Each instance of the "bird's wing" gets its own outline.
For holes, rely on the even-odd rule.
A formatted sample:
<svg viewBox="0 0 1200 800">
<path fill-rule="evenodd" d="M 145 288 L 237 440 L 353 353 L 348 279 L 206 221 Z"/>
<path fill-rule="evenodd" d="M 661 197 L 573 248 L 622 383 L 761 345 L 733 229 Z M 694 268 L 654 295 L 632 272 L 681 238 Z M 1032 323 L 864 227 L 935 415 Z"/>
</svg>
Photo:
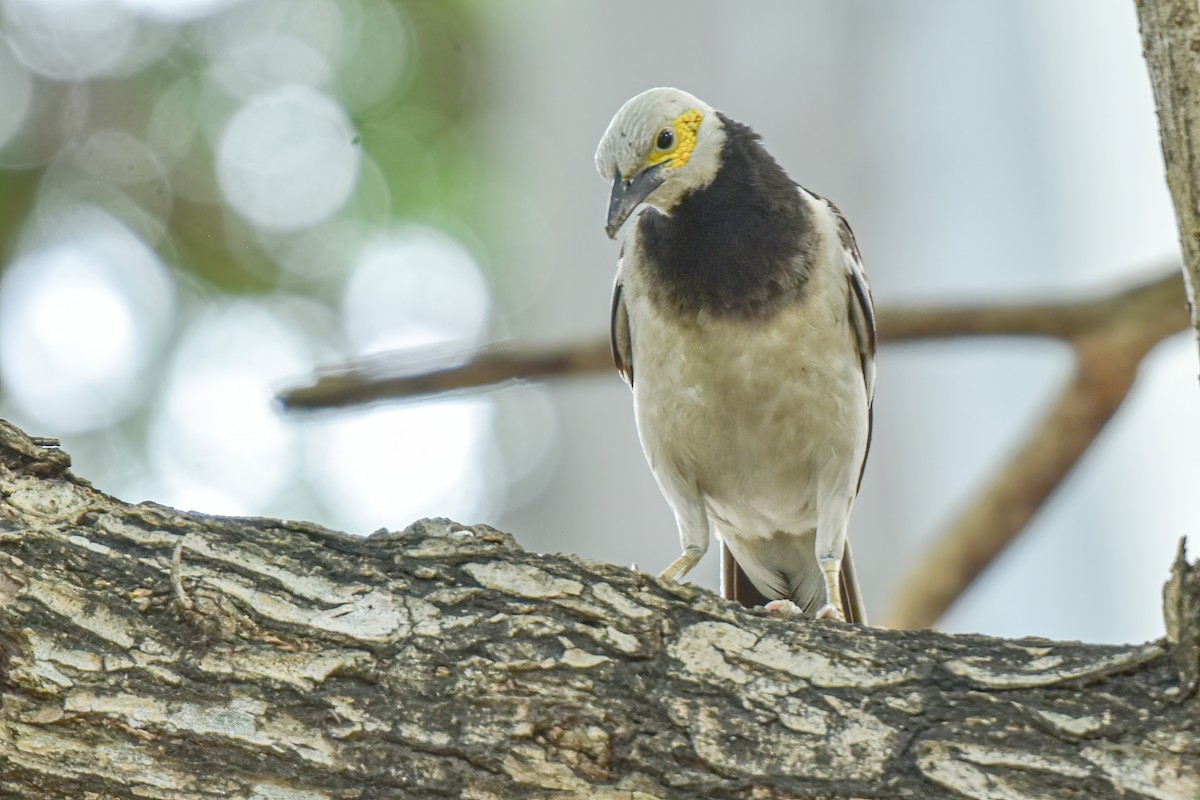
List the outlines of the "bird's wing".
<svg viewBox="0 0 1200 800">
<path fill-rule="evenodd" d="M 631 338 L 628 313 L 622 295 L 622 285 L 619 276 L 614 285 L 611 313 L 610 328 L 611 345 L 614 362 L 618 371 L 629 386 L 633 387 L 633 364 Z"/>
<path fill-rule="evenodd" d="M 858 481 L 860 487 L 870 446 L 873 427 L 873 401 L 876 375 L 875 358 L 877 339 L 872 295 L 855 237 L 845 217 L 833 202 L 822 197 L 833 214 L 837 224 L 840 242 L 844 251 L 848 286 L 849 317 L 858 349 L 868 405 L 868 420 L 867 441 Z M 842 600 L 848 621 L 866 624 L 867 618 L 849 542 L 847 540 L 842 561 L 841 580 Z"/>
<path fill-rule="evenodd" d="M 855 237 L 844 216 L 833 202 L 825 198 L 821 198 L 828 206 L 835 218 L 844 255 L 848 288 L 848 312 L 859 355 L 868 405 L 868 423 L 867 442 L 859 477 L 860 485 L 870 446 L 873 427 L 873 403 L 876 375 L 875 360 L 877 337 L 872 295 Z"/>
<path fill-rule="evenodd" d="M 868 405 L 868 420 L 867 439 L 858 481 L 860 488 L 873 431 L 873 400 L 876 374 L 875 359 L 877 339 L 872 296 L 856 240 L 846 219 L 832 202 L 827 201 L 837 220 L 840 240 L 845 252 L 849 287 L 849 314 L 859 353 Z M 843 556 L 840 585 L 847 621 L 867 624 L 867 618 L 849 542 L 847 540 Z"/>
<path fill-rule="evenodd" d="M 850 288 L 850 317 L 858 346 L 869 406 L 873 400 L 875 381 L 876 326 L 871 292 L 855 237 L 847 221 L 835 204 L 825 199 L 837 222 L 840 240 L 845 253 L 848 281 Z"/>
</svg>

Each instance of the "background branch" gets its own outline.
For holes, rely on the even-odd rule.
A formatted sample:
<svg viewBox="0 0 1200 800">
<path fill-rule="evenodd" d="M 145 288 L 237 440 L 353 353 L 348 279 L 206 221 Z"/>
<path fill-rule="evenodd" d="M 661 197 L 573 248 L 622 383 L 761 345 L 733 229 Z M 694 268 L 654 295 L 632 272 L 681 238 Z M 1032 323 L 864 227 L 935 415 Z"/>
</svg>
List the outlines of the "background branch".
<svg viewBox="0 0 1200 800">
<path fill-rule="evenodd" d="M 614 371 L 611 349 L 607 339 L 593 342 L 565 345 L 549 348 L 519 348 L 501 344 L 491 345 L 472 354 L 465 361 L 447 366 L 438 364 L 437 351 L 420 349 L 391 353 L 324 371 L 312 385 L 287 390 L 278 397 L 288 411 L 307 411 L 353 407 L 388 400 L 406 400 L 467 390 L 484 389 L 522 379 L 548 380 Z"/>
<path fill-rule="evenodd" d="M 615 372 L 607 338 L 589 342 L 546 348 L 532 348 L 498 344 L 484 348 L 465 359 L 452 359 L 439 349 L 400 351 L 326 370 L 310 385 L 285 390 L 278 398 L 285 408 L 297 412 L 358 406 L 388 400 L 408 400 L 456 391 L 488 388 L 511 381 L 526 379 L 546 380 Z M 1129 305 L 1147 303 L 1157 308 L 1184 307 L 1184 291 L 1176 271 L 1150 283 L 1118 291 L 1096 299 L 1049 303 L 1018 303 L 953 307 L 883 308 L 877 314 L 880 342 L 897 343 L 979 336 L 1034 336 L 1073 339 Z"/>
<path fill-rule="evenodd" d="M 956 521 L 924 552 L 916 565 L 908 571 L 885 609 L 884 624 L 905 628 L 931 626 L 1023 529 L 1083 456 L 1128 395 L 1142 358 L 1163 338 L 1188 327 L 1180 280 L 1173 276 L 1097 302 L 1078 306 L 1058 314 L 1062 335 L 1072 344 L 1077 361 L 1071 381 L 1015 453 Z"/>
<path fill-rule="evenodd" d="M 600 798 L 628 800 L 913 797 L 935 800 L 1053 797 L 1190 800 L 1200 795 L 1200 737 L 1194 725 L 1195 703 L 1180 679 L 1196 675 L 1200 588 L 1195 569 L 1180 558 L 1167 596 L 1171 645 L 1109 646 L 892 631 L 762 616 L 693 586 L 669 584 L 614 566 L 523 552 L 506 533 L 434 520 L 364 539 L 301 523 L 212 517 L 108 498 L 68 472 L 68 458 L 0 422 L 0 795 L 33 800 L 90 797 L 172 800 L 410 798 Z"/>
</svg>

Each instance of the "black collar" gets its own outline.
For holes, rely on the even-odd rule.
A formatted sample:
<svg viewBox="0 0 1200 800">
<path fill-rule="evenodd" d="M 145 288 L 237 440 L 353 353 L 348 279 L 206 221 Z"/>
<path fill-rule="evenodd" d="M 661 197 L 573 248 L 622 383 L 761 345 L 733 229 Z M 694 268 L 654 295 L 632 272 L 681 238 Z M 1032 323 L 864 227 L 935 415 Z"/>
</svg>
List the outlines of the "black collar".
<svg viewBox="0 0 1200 800">
<path fill-rule="evenodd" d="M 652 208 L 643 211 L 637 223 L 638 246 L 649 267 L 650 291 L 658 296 L 653 299 L 684 312 L 706 311 L 720 315 L 757 316 L 771 313 L 784 298 L 793 296 L 802 289 L 810 270 L 803 256 L 813 229 L 797 187 L 759 142 L 761 138 L 748 127 L 719 114 L 726 135 L 716 176 L 710 185 L 687 194 L 668 216 Z"/>
</svg>

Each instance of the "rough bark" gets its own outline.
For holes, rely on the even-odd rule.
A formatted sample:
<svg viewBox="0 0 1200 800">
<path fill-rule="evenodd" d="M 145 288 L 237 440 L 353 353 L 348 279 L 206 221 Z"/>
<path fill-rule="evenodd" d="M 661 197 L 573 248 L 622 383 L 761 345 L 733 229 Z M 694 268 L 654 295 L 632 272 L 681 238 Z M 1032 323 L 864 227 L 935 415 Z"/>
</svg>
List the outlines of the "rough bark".
<svg viewBox="0 0 1200 800">
<path fill-rule="evenodd" d="M 1200 189 L 1200 5 L 1194 0 L 1135 0 L 1144 50 L 1156 104 L 1168 183 L 1176 212 L 1184 261 L 1183 270 L 1193 327 L 1200 339 Z"/>
<path fill-rule="evenodd" d="M 296 522 L 208 517 L 149 504 L 129 505 L 102 494 L 70 473 L 66 455 L 0 423 L 0 795 L 25 798 L 248 798 L 270 800 L 405 798 L 984 798 L 1000 800 L 1200 797 L 1200 732 L 1195 727 L 1200 578 L 1181 556 L 1167 591 L 1169 641 L 1117 646 L 892 631 L 762 616 L 689 585 L 667 585 L 621 568 L 521 550 L 506 533 L 435 519 L 363 539 Z"/>
</svg>

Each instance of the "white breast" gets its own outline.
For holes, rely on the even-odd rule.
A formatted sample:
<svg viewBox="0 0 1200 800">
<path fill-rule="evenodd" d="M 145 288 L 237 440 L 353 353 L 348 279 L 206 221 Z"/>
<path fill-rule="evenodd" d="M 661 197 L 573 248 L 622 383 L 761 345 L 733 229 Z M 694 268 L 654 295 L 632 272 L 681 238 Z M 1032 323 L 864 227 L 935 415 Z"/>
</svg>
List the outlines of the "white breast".
<svg viewBox="0 0 1200 800">
<path fill-rule="evenodd" d="M 829 259 L 820 259 L 801 302 L 763 318 L 721 317 L 706 313 L 683 316 L 657 308 L 649 300 L 636 258 L 624 260 L 622 275 L 633 343 L 635 413 L 643 448 L 665 492 L 674 481 L 700 489 L 710 515 L 724 535 L 748 539 L 769 536 L 778 531 L 801 533 L 815 526 L 817 497 L 843 494 L 852 500 L 866 446 L 868 410 L 859 356 L 847 317 L 847 290 L 840 248 L 829 247 Z"/>
</svg>

